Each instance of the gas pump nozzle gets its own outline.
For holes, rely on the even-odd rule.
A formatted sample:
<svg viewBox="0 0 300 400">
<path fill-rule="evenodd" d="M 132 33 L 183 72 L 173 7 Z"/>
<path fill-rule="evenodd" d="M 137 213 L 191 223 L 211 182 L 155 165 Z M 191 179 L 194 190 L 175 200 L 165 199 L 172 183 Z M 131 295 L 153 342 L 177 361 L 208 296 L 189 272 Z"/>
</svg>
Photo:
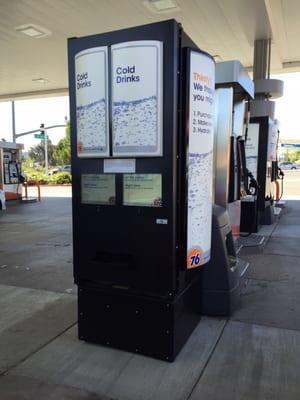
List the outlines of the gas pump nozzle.
<svg viewBox="0 0 300 400">
<path fill-rule="evenodd" d="M 283 179 L 285 175 L 284 173 L 280 167 L 277 167 L 277 173 L 278 179 Z"/>
<path fill-rule="evenodd" d="M 257 181 L 254 177 L 252 173 L 247 169 L 248 176 L 249 182 L 250 180 L 248 187 L 247 193 L 252 195 L 256 195 L 257 193 L 260 189 L 260 187 Z"/>
</svg>

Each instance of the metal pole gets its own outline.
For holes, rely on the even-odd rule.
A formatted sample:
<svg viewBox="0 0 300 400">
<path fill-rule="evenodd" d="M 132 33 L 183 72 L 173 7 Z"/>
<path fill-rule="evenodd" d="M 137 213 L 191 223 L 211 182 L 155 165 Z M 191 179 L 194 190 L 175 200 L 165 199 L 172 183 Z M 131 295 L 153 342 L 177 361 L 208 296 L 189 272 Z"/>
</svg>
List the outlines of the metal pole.
<svg viewBox="0 0 300 400">
<path fill-rule="evenodd" d="M 38 133 L 42 130 L 40 128 L 38 129 L 36 129 L 29 131 L 21 133 L 15 135 L 16 137 L 16 138 L 30 134 L 34 133 Z M 65 127 L 68 125 L 64 124 L 58 124 L 60 125 L 55 125 L 46 127 L 43 129 L 47 129 L 47 130 L 60 127 Z"/>
<path fill-rule="evenodd" d="M 45 130 L 45 136 L 44 140 L 45 148 L 45 174 L 48 175 L 48 145 L 47 130 Z"/>
<path fill-rule="evenodd" d="M 271 37 L 268 41 L 268 71 L 267 71 L 268 73 L 267 78 L 270 79 L 270 73 L 271 57 Z"/>
<path fill-rule="evenodd" d="M 15 117 L 15 106 L 14 101 L 11 102 L 12 116 L 12 133 L 13 143 L 17 142 L 16 141 L 16 134 Z"/>
</svg>

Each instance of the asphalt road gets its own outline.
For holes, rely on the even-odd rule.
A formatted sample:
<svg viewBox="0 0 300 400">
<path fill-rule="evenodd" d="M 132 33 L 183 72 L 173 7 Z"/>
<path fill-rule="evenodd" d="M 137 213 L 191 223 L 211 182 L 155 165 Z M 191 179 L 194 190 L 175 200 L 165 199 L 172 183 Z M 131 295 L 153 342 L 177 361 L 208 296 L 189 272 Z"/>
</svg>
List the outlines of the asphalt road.
<svg viewBox="0 0 300 400">
<path fill-rule="evenodd" d="M 283 188 L 283 197 L 288 196 L 299 196 L 300 199 L 300 169 L 298 170 L 285 170 L 283 171 L 285 175 L 284 177 Z"/>
</svg>

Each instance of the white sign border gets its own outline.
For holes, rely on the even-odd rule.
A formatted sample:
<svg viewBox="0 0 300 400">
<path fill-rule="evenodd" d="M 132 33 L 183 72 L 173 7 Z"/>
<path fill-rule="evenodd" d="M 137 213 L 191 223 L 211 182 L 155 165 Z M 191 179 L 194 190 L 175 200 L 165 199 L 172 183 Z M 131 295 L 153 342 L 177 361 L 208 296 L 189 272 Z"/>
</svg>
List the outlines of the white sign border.
<svg viewBox="0 0 300 400">
<path fill-rule="evenodd" d="M 76 85 L 76 59 L 77 59 L 88 54 L 92 54 L 100 52 L 104 52 L 105 58 L 104 66 L 105 70 L 105 78 L 104 82 L 105 86 L 105 94 L 106 116 L 106 130 L 105 134 L 106 142 L 106 152 L 95 152 L 87 154 L 79 153 L 77 148 L 78 142 L 77 119 L 76 115 L 76 153 L 78 158 L 105 158 L 110 157 L 110 140 L 109 123 L 110 115 L 109 117 L 110 111 L 109 105 L 108 76 L 108 72 L 109 64 L 108 66 L 109 46 L 98 46 L 96 47 L 88 48 L 81 51 L 75 54 L 74 59 L 75 87 Z M 75 89 L 75 110 L 77 110 L 77 105 L 76 86 Z"/>
<path fill-rule="evenodd" d="M 112 156 L 120 158 L 125 157 L 136 157 L 134 158 L 143 157 L 163 157 L 163 42 L 155 40 L 141 40 L 139 41 L 132 41 L 115 44 L 111 46 L 111 70 L 113 65 L 113 51 L 119 49 L 126 47 L 145 47 L 145 45 L 153 47 L 153 46 L 158 50 L 157 63 L 157 111 L 157 123 L 158 147 L 158 151 L 153 153 L 145 152 L 118 152 L 113 144 L 114 142 L 114 133 L 112 129 Z M 111 108 L 113 109 L 114 94 L 113 87 L 113 81 L 111 78 Z M 113 116 L 112 119 L 112 127 L 113 125 Z M 113 74 L 113 71 L 110 72 Z"/>
</svg>

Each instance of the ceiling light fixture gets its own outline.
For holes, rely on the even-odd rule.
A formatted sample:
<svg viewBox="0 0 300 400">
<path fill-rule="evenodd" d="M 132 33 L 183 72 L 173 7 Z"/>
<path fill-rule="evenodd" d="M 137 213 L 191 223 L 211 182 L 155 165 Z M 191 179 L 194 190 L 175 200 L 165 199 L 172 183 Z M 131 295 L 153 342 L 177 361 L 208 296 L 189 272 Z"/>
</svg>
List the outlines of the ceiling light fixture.
<svg viewBox="0 0 300 400">
<path fill-rule="evenodd" d="M 45 84 L 49 82 L 47 79 L 43 78 L 35 78 L 31 80 L 36 83 L 41 83 Z"/>
<path fill-rule="evenodd" d="M 15 30 L 24 34 L 32 38 L 43 38 L 52 34 L 52 32 L 45 28 L 34 24 L 25 24 L 27 25 L 22 25 L 18 27 L 15 28 Z"/>
<path fill-rule="evenodd" d="M 145 2 L 144 0 L 144 5 L 153 12 L 159 13 L 179 11 L 180 9 L 174 0 L 146 0 Z"/>
</svg>

